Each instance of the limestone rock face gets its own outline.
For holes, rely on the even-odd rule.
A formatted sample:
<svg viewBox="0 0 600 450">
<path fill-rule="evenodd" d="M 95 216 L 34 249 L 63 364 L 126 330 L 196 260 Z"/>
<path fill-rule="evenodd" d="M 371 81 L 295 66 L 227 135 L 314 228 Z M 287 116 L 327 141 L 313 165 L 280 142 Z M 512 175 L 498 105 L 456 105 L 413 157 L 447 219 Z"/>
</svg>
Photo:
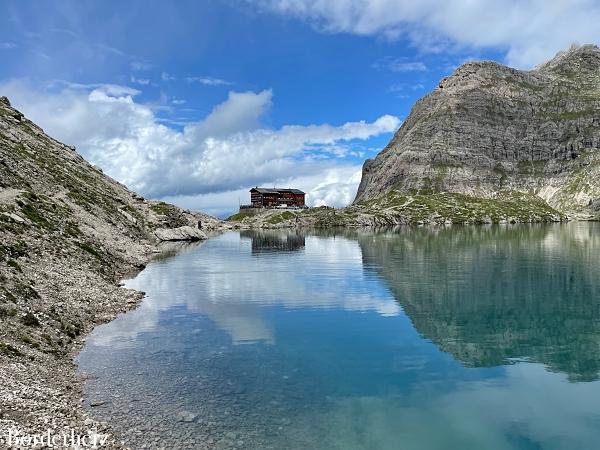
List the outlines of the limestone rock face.
<svg viewBox="0 0 600 450">
<path fill-rule="evenodd" d="M 184 226 L 176 228 L 168 229 L 158 229 L 154 232 L 156 236 L 159 241 L 191 241 L 204 240 L 208 238 L 200 229 L 189 226 Z"/>
<path fill-rule="evenodd" d="M 404 193 L 453 192 L 491 199 L 503 191 L 518 191 L 538 195 L 551 206 L 571 216 L 587 217 L 595 215 L 593 206 L 600 197 L 600 48 L 588 45 L 561 52 L 548 62 L 530 71 L 517 70 L 490 61 L 466 63 L 439 83 L 438 87 L 415 104 L 409 116 L 383 151 L 373 159 L 365 162 L 361 181 L 355 203 L 375 198 L 394 190 Z"/>
</svg>

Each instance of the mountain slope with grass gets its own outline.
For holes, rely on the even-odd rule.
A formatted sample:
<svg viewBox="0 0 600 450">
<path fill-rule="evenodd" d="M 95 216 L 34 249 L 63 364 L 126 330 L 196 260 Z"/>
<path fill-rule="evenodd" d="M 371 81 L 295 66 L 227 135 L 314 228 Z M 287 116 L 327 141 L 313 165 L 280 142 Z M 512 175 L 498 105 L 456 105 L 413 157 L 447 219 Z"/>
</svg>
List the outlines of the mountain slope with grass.
<svg viewBox="0 0 600 450">
<path fill-rule="evenodd" d="M 533 70 L 521 71 L 488 61 L 467 63 L 439 83 L 438 87 L 415 104 L 409 116 L 384 150 L 373 159 L 365 162 L 355 205 L 381 198 L 392 192 L 405 196 L 450 193 L 491 200 L 512 197 L 517 193 L 530 196 L 533 202 L 542 199 L 550 207 L 571 218 L 580 219 L 597 218 L 600 211 L 600 48 L 591 45 L 573 47 Z"/>
<path fill-rule="evenodd" d="M 542 199 L 534 195 L 516 192 L 508 192 L 491 199 L 477 197 L 456 193 L 423 193 L 403 194 L 394 190 L 382 196 L 357 203 L 344 208 L 320 207 L 294 211 L 283 211 L 275 209 L 266 209 L 258 214 L 237 214 L 227 219 L 233 226 L 243 228 L 320 228 L 343 227 L 349 228 L 431 224 L 443 225 L 452 224 L 522 223 L 559 222 L 565 220 L 565 216 L 550 206 Z"/>
<path fill-rule="evenodd" d="M 12 426 L 31 433 L 71 426 L 85 434 L 90 428 L 80 407 L 81 382 L 76 376 L 72 358 L 86 334 L 97 324 L 111 320 L 117 314 L 135 306 L 141 298 L 140 293 L 119 288 L 117 284 L 123 274 L 142 268 L 156 250 L 158 240 L 205 238 L 198 226 L 200 220 L 204 229 L 217 228 L 220 222 L 211 216 L 190 212 L 162 202 L 147 201 L 84 160 L 74 149 L 53 139 L 11 106 L 6 97 L 0 97 L 0 430 L 4 434 Z"/>
</svg>

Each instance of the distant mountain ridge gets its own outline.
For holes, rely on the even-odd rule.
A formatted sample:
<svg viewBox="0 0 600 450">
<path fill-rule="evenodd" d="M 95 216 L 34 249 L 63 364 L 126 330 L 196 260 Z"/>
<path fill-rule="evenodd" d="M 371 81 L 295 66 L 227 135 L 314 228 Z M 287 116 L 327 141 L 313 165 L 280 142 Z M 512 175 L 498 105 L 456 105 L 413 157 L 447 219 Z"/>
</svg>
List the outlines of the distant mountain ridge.
<svg viewBox="0 0 600 450">
<path fill-rule="evenodd" d="M 417 101 L 408 117 L 384 150 L 364 164 L 362 178 L 354 204 L 376 199 L 392 192 L 404 195 L 438 193 L 457 193 L 479 198 L 497 199 L 508 193 L 521 193 L 541 198 L 551 207 L 572 218 L 590 219 L 597 216 L 600 209 L 600 50 L 596 45 L 574 46 L 567 51 L 558 53 L 553 59 L 529 71 L 513 69 L 491 61 L 473 62 L 462 65 L 450 76 L 442 80 L 434 91 Z"/>
</svg>

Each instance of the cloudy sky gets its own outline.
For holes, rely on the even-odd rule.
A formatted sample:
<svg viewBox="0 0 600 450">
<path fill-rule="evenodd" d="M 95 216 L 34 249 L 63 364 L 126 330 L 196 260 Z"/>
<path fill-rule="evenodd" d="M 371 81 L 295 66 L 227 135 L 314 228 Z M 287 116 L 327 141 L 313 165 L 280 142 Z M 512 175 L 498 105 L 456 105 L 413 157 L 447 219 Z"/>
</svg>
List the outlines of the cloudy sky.
<svg viewBox="0 0 600 450">
<path fill-rule="evenodd" d="M 354 199 L 362 162 L 382 149 L 409 112 L 414 101 L 435 87 L 439 79 L 451 73 L 460 63 L 475 59 L 492 59 L 527 70 L 574 43 L 600 43 L 600 1 L 580 0 L 215 0 L 166 2 L 153 0 L 109 1 L 54 1 L 2 0 L 0 8 L 0 93 L 57 139 L 76 146 L 83 155 L 113 177 L 150 198 L 158 198 L 222 216 L 235 211 L 239 202 L 249 202 L 248 188 L 258 185 L 301 188 L 307 192 L 309 204 L 343 206 Z"/>
</svg>

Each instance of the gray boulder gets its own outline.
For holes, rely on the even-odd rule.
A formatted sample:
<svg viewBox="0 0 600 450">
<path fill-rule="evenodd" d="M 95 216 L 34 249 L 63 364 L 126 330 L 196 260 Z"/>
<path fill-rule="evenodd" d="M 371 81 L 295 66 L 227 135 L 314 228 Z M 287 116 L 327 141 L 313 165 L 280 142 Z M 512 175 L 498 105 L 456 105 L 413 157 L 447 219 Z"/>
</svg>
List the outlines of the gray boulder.
<svg viewBox="0 0 600 450">
<path fill-rule="evenodd" d="M 206 234 L 199 229 L 188 226 L 181 226 L 183 227 L 174 228 L 166 229 L 168 228 L 163 228 L 155 230 L 155 235 L 159 241 L 195 241 L 208 239 L 207 238 Z"/>
</svg>

